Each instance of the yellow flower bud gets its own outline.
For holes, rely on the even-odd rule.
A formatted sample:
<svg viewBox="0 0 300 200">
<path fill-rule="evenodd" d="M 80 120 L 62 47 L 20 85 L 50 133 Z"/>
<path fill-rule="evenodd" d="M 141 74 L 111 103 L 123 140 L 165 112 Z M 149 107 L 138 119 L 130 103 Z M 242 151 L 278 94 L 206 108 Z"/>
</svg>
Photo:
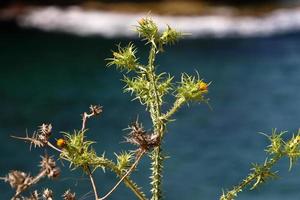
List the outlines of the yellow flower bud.
<svg viewBox="0 0 300 200">
<path fill-rule="evenodd" d="M 201 80 L 198 84 L 198 89 L 202 92 L 207 93 L 208 91 L 208 86 L 210 86 L 206 83 L 202 81 Z"/>
<path fill-rule="evenodd" d="M 56 143 L 59 148 L 64 148 L 66 145 L 66 141 L 64 139 L 60 138 L 61 139 L 58 139 Z"/>
</svg>

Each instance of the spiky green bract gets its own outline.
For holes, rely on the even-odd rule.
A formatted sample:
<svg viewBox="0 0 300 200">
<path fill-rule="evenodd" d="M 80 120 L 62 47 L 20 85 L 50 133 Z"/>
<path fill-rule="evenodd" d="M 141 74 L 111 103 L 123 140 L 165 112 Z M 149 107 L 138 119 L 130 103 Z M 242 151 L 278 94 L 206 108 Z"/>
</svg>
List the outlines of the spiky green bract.
<svg viewBox="0 0 300 200">
<path fill-rule="evenodd" d="M 65 148 L 60 155 L 62 159 L 69 161 L 72 168 L 75 169 L 79 167 L 83 167 L 83 169 L 87 170 L 87 167 L 90 165 L 91 161 L 97 160 L 99 158 L 98 157 L 95 152 L 91 147 L 91 144 L 95 143 L 92 141 L 87 141 L 85 140 L 85 136 L 86 130 L 82 131 L 76 131 L 75 130 L 73 134 L 71 134 L 64 132 L 63 133 L 66 139 L 66 144 L 67 144 Z"/>
<path fill-rule="evenodd" d="M 267 135 L 262 133 L 264 135 L 269 139 L 270 143 L 270 145 L 268 145 L 265 151 L 271 155 L 278 155 L 282 153 L 283 151 L 284 141 L 282 137 L 286 132 L 284 131 L 277 133 L 276 129 L 273 129 L 271 135 Z"/>
<path fill-rule="evenodd" d="M 149 17 L 145 17 L 147 18 L 142 18 L 142 19 L 138 21 L 138 27 L 137 25 L 136 30 L 138 33 L 139 37 L 143 38 L 142 39 L 147 41 L 147 43 L 150 43 L 155 44 L 159 38 L 159 32 L 158 27 L 154 21 Z"/>
<path fill-rule="evenodd" d="M 291 170 L 292 167 L 295 162 L 299 159 L 300 155 L 300 129 L 297 134 L 298 135 L 293 135 L 293 136 L 287 143 L 286 141 L 285 148 L 285 153 L 288 158 L 289 158 L 290 162 L 289 170 Z"/>
<path fill-rule="evenodd" d="M 138 67 L 138 60 L 135 55 L 137 51 L 133 44 L 130 44 L 126 47 L 120 47 L 122 46 L 118 45 L 118 51 L 113 51 L 113 58 L 108 58 L 107 60 L 109 61 L 107 65 L 109 67 L 113 65 L 116 65 L 117 68 L 121 70 L 129 71 L 134 70 Z"/>
<path fill-rule="evenodd" d="M 202 80 L 200 79 L 189 75 L 185 73 L 183 73 L 181 77 L 181 80 L 180 85 L 177 89 L 177 93 L 175 97 L 184 99 L 187 102 L 191 101 L 200 102 L 208 102 L 208 99 L 205 98 L 205 94 L 207 94 L 208 90 L 203 90 L 200 88 L 201 84 L 207 84 Z M 207 86 L 209 85 L 208 83 Z"/>
<path fill-rule="evenodd" d="M 273 179 L 277 177 L 277 172 L 272 172 L 272 168 L 281 158 L 286 157 L 290 159 L 290 169 L 295 162 L 299 159 L 300 155 L 300 131 L 295 135 L 291 138 L 285 141 L 282 137 L 286 132 L 284 131 L 277 133 L 276 129 L 273 129 L 271 135 L 264 134 L 269 139 L 270 145 L 266 149 L 267 154 L 268 152 L 268 157 L 263 164 L 253 164 L 251 171 L 247 177 L 237 186 L 233 187 L 233 189 L 223 194 L 220 198 L 220 200 L 233 200 L 237 197 L 238 193 L 248 186 L 252 185 L 250 189 L 255 189 L 256 187 L 270 179 Z"/>
<path fill-rule="evenodd" d="M 164 51 L 163 50 L 164 45 L 172 45 L 176 43 L 177 41 L 183 37 L 182 33 L 177 31 L 168 25 L 166 29 L 161 33 L 159 31 L 158 27 L 154 21 L 149 17 L 145 17 L 138 21 L 138 27 L 137 25 L 136 30 L 138 33 L 139 37 L 143 38 L 142 39 L 147 41 L 147 44 L 150 43 L 155 46 L 156 50 L 160 51 Z"/>
<path fill-rule="evenodd" d="M 115 152 L 115 154 L 117 158 L 117 165 L 116 165 L 119 171 L 120 170 L 122 172 L 126 171 L 130 166 L 131 165 L 134 158 L 134 157 L 133 153 L 129 152 L 121 152 L 120 154 L 116 154 Z"/>
<path fill-rule="evenodd" d="M 183 37 L 183 34 L 180 32 L 179 32 L 172 28 L 168 25 L 167 24 L 167 29 L 163 32 L 160 38 L 160 49 L 163 50 L 163 45 L 174 45 L 177 41 Z"/>
<path fill-rule="evenodd" d="M 130 78 L 126 76 L 125 75 L 123 80 L 126 84 L 124 91 L 125 92 L 130 92 L 131 94 L 135 94 L 136 97 L 133 100 L 138 99 L 142 105 L 146 105 L 148 109 L 149 108 L 155 97 L 153 94 L 153 89 L 151 85 L 150 86 L 149 81 L 146 74 L 135 77 L 131 78 Z M 172 87 L 172 83 L 173 77 L 170 76 L 165 73 L 162 73 L 157 76 L 153 79 L 156 83 L 157 88 L 156 89 L 157 94 L 158 102 L 161 105 L 163 102 L 163 97 L 171 91 Z"/>
</svg>

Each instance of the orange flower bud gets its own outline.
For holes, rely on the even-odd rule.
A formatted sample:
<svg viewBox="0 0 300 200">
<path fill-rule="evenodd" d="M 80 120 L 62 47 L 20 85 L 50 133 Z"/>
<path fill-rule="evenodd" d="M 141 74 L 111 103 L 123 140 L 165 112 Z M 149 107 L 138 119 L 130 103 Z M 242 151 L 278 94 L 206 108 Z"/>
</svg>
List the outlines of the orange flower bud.
<svg viewBox="0 0 300 200">
<path fill-rule="evenodd" d="M 145 24 L 146 20 L 143 18 L 142 18 L 137 22 L 141 25 Z"/>
<path fill-rule="evenodd" d="M 66 141 L 64 139 L 60 138 L 61 139 L 58 139 L 56 143 L 59 148 L 64 148 L 66 145 Z"/>
<path fill-rule="evenodd" d="M 198 87 L 201 92 L 208 92 L 208 84 L 202 81 L 200 81 Z"/>
</svg>

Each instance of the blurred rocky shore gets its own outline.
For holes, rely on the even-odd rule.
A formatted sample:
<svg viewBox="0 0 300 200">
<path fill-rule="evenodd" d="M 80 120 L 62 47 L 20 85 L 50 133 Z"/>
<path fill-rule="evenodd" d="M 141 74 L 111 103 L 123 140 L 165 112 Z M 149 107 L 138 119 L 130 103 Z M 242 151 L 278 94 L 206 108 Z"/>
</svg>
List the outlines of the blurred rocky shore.
<svg viewBox="0 0 300 200">
<path fill-rule="evenodd" d="M 208 1 L 198 0 L 191 1 L 187 0 L 163 0 L 151 1 L 147 0 L 141 1 L 133 1 L 135 0 L 127 1 L 120 0 L 102 1 L 81 1 L 77 0 L 53 1 L 50 0 L 46 1 L 37 1 L 33 0 L 29 1 L 15 1 L 5 0 L 0 2 L 0 20 L 14 20 L 19 16 L 33 9 L 48 6 L 57 6 L 62 7 L 77 6 L 87 10 L 95 10 L 116 12 L 129 13 L 146 13 L 150 12 L 154 14 L 163 15 L 172 15 L 189 16 L 222 14 L 245 15 L 259 16 L 273 11 L 279 8 L 291 8 L 300 5 L 298 1 L 271 1 L 269 0 L 261 1 L 251 0 L 253 1 L 237 0 L 226 0 L 222 1 L 218 0 L 212 0 Z"/>
<path fill-rule="evenodd" d="M 32 0 L 24 2 L 7 0 L 6 3 L 1 2 L 0 13 L 0 25 L 7 24 L 18 27 L 35 28 L 46 31 L 55 31 L 75 34 L 83 36 L 92 35 L 100 35 L 106 37 L 132 37 L 132 31 L 127 31 L 126 27 L 135 24 L 137 19 L 150 13 L 156 20 L 164 23 L 172 25 L 184 32 L 192 33 L 194 37 L 205 37 L 209 36 L 214 37 L 240 36 L 244 37 L 255 36 L 263 36 L 300 31 L 300 2 L 295 0 L 275 1 L 268 0 L 262 1 L 255 0 L 249 1 L 243 0 L 211 0 L 207 1 L 201 0 L 161 0 L 153 1 L 147 0 L 141 1 L 124 1 L 120 0 L 100 1 L 73 1 L 69 0 L 63 1 L 38 1 Z"/>
</svg>

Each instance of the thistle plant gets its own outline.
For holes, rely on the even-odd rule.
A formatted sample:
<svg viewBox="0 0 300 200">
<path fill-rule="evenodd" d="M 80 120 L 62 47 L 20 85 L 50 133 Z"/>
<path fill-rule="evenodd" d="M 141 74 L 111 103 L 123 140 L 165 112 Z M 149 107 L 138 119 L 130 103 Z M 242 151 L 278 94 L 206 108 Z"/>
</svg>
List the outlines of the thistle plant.
<svg viewBox="0 0 300 200">
<path fill-rule="evenodd" d="M 95 142 L 88 139 L 89 131 L 87 127 L 87 121 L 101 115 L 103 108 L 97 105 L 91 105 L 88 112 L 82 113 L 82 123 L 81 127 L 72 131 L 63 131 L 59 133 L 59 138 L 55 141 L 53 137 L 52 125 L 47 123 L 42 124 L 31 136 L 27 134 L 23 137 L 17 136 L 11 136 L 29 143 L 31 148 L 52 148 L 57 152 L 57 156 L 62 162 L 67 162 L 71 170 L 81 170 L 89 179 L 95 200 L 105 200 L 123 183 L 132 191 L 138 200 L 162 200 L 164 196 L 162 183 L 165 154 L 162 146 L 167 130 L 167 125 L 174 120 L 174 115 L 183 105 L 191 103 L 203 103 L 209 105 L 208 93 L 210 84 L 199 77 L 198 72 L 194 77 L 183 72 L 179 82 L 175 82 L 173 76 L 166 72 L 158 73 L 156 59 L 157 54 L 164 52 L 166 45 L 173 45 L 185 35 L 168 26 L 163 30 L 159 30 L 157 25 L 149 16 L 140 20 L 135 28 L 139 36 L 149 50 L 148 62 L 144 64 L 139 62 L 137 49 L 132 42 L 123 47 L 119 44 L 116 50 L 112 52 L 112 57 L 107 59 L 107 67 L 114 66 L 124 73 L 124 92 L 130 93 L 134 100 L 138 100 L 145 108 L 151 118 L 152 126 L 145 129 L 139 119 L 133 122 L 126 128 L 127 134 L 124 138 L 127 143 L 132 144 L 133 149 L 114 154 L 116 159 L 111 159 L 102 154 L 97 153 L 94 148 Z M 277 132 L 275 128 L 270 135 L 264 134 L 271 144 L 266 148 L 267 157 L 263 164 L 252 164 L 251 172 L 237 185 L 230 190 L 224 191 L 219 200 L 234 200 L 242 190 L 248 187 L 253 190 L 263 183 L 278 176 L 277 172 L 273 172 L 273 167 L 281 159 L 285 157 L 289 158 L 289 170 L 300 157 L 300 130 L 289 139 L 282 138 L 286 132 Z M 31 191 L 31 187 L 38 184 L 42 178 L 56 179 L 62 174 L 54 156 L 45 154 L 38 165 L 40 172 L 34 176 L 29 173 L 18 170 L 12 170 L 0 179 L 8 183 L 16 191 L 11 200 L 53 200 L 55 193 L 51 188 L 47 188 Z M 135 171 L 140 161 L 143 157 L 148 157 L 151 161 L 150 171 L 151 197 L 147 197 L 140 186 L 131 179 L 130 175 Z M 105 171 L 109 170 L 116 174 L 118 179 L 113 187 L 103 195 L 101 195 L 94 177 L 94 172 L 99 169 Z M 59 196 L 65 200 L 73 200 L 77 199 L 76 193 L 66 187 L 66 191 Z M 168 104 L 169 108 L 165 105 L 168 96 L 173 97 L 173 102 Z M 25 195 L 25 191 L 30 191 L 27 195 Z"/>
<path fill-rule="evenodd" d="M 148 63 L 144 64 L 140 63 L 136 56 L 137 50 L 132 43 L 124 47 L 118 46 L 117 50 L 113 52 L 113 57 L 106 59 L 109 61 L 107 66 L 115 65 L 117 69 L 127 72 L 124 76 L 123 81 L 125 83 L 124 92 L 130 92 L 134 97 L 134 99 L 139 101 L 149 113 L 152 121 L 152 133 L 146 137 L 141 137 L 146 134 L 141 133 L 136 135 L 131 135 L 135 140 L 128 139 L 131 143 L 139 145 L 146 150 L 151 160 L 151 168 L 152 174 L 150 178 L 152 187 L 151 191 L 152 195 L 151 200 L 159 200 L 163 198 L 162 186 L 163 162 L 165 158 L 162 147 L 162 143 L 167 129 L 167 125 L 172 119 L 174 113 L 183 105 L 190 102 L 208 103 L 206 96 L 209 84 L 205 82 L 197 76 L 196 77 L 183 73 L 179 83 L 174 83 L 174 77 L 165 72 L 157 73 L 156 55 L 164 51 L 165 46 L 174 44 L 184 35 L 169 26 L 164 30 L 160 31 L 155 23 L 151 18 L 147 17 L 140 20 L 136 26 L 136 30 L 139 36 L 149 47 Z M 168 111 L 164 112 L 162 107 L 165 102 L 165 97 L 171 94 L 174 98 L 173 106 Z M 137 124 L 133 127 L 138 130 L 141 129 Z"/>
</svg>

